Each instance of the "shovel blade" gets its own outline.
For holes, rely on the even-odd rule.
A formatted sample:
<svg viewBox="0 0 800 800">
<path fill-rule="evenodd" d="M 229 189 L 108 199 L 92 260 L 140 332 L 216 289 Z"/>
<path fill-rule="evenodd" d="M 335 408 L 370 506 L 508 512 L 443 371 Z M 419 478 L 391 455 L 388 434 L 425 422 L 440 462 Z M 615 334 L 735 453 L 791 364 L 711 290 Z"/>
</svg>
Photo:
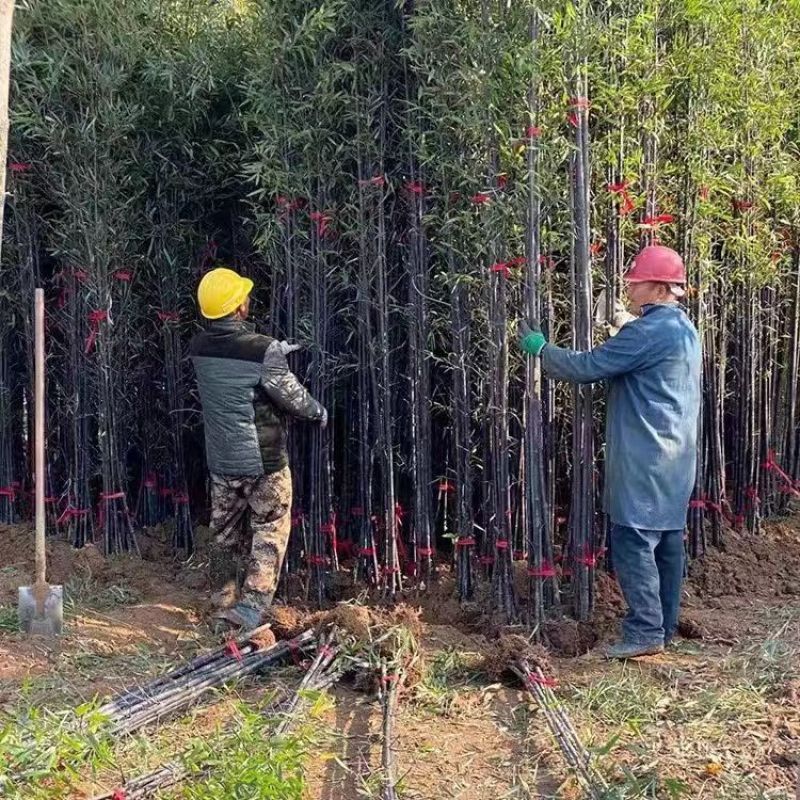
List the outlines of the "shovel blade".
<svg viewBox="0 0 800 800">
<path fill-rule="evenodd" d="M 63 630 L 63 587 L 59 585 L 48 585 L 44 596 L 43 613 L 38 613 L 36 594 L 33 586 L 23 586 L 18 588 L 18 617 L 21 630 L 29 634 L 49 636 L 60 635 Z"/>
</svg>

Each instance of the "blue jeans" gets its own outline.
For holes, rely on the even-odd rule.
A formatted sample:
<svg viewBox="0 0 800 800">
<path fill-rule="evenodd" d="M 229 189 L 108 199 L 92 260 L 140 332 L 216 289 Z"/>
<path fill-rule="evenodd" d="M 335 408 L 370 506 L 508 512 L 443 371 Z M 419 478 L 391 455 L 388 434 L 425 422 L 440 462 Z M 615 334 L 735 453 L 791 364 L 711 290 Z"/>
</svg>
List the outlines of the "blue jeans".
<svg viewBox="0 0 800 800">
<path fill-rule="evenodd" d="M 642 530 L 615 524 L 611 528 L 611 551 L 613 566 L 625 600 L 628 606 L 628 612 L 623 622 L 623 641 L 630 644 L 653 645 L 669 642 L 677 629 L 681 590 L 684 572 L 684 555 L 683 530 Z"/>
</svg>

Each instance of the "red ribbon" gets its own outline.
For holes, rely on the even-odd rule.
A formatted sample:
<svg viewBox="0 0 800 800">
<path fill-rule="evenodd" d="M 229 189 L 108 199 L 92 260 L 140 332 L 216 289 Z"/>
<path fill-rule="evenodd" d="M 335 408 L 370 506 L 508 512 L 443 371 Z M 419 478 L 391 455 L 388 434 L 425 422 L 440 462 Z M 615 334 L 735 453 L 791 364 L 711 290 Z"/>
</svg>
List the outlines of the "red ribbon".
<svg viewBox="0 0 800 800">
<path fill-rule="evenodd" d="M 596 567 L 598 559 L 602 557 L 606 550 L 593 550 L 585 549 L 583 555 L 577 557 L 574 561 L 578 564 L 582 564 L 586 567 Z"/>
<path fill-rule="evenodd" d="M 383 187 L 386 183 L 384 176 L 379 175 L 367 179 L 359 180 L 358 183 L 359 187 L 365 188 L 370 187 Z"/>
<path fill-rule="evenodd" d="M 491 195 L 486 193 L 480 192 L 473 195 L 470 199 L 473 204 L 478 205 L 482 205 L 487 203 L 491 201 Z"/>
<path fill-rule="evenodd" d="M 490 272 L 499 274 L 506 278 L 510 278 L 509 265 L 505 262 L 497 262 L 490 267 Z"/>
<path fill-rule="evenodd" d="M 419 181 L 408 181 L 403 185 L 407 191 L 413 195 L 420 196 L 424 195 L 426 190 L 424 184 Z"/>
<path fill-rule="evenodd" d="M 503 190 L 506 188 L 508 181 L 508 177 L 505 173 L 501 173 L 496 176 L 496 182 L 498 189 Z"/>
<path fill-rule="evenodd" d="M 117 789 L 112 793 L 111 800 L 127 800 L 126 792 L 122 789 Z"/>
<path fill-rule="evenodd" d="M 531 125 L 526 128 L 526 138 L 531 139 L 540 137 L 542 132 L 540 127 L 535 125 Z"/>
<path fill-rule="evenodd" d="M 319 566 L 326 565 L 328 561 L 327 557 L 319 555 L 315 555 L 309 554 L 307 559 L 310 564 Z"/>
<path fill-rule="evenodd" d="M 9 486 L 0 488 L 0 496 L 5 497 L 9 497 L 12 502 L 16 499 L 17 489 L 13 486 Z"/>
<path fill-rule="evenodd" d="M 552 564 L 548 560 L 543 560 L 541 566 L 542 567 L 532 567 L 527 570 L 527 574 L 532 577 L 546 578 L 549 577 L 554 577 L 558 574 Z"/>
<path fill-rule="evenodd" d="M 486 566 L 493 564 L 495 561 L 495 557 L 491 555 L 486 555 L 479 558 L 479 563 Z"/>
<path fill-rule="evenodd" d="M 418 555 L 422 557 L 429 557 L 434 555 L 434 549 L 430 547 L 421 547 L 417 549 Z"/>
<path fill-rule="evenodd" d="M 790 475 L 785 472 L 776 462 L 776 453 L 772 450 L 768 450 L 766 461 L 762 464 L 762 468 L 766 471 L 775 473 L 780 478 L 784 481 L 784 487 L 780 488 L 783 493 L 791 493 L 796 496 L 800 496 L 800 492 L 797 488 L 795 482 Z"/>
<path fill-rule="evenodd" d="M 552 271 L 555 267 L 555 261 L 552 256 L 540 255 L 538 260 L 539 264 Z"/>
<path fill-rule="evenodd" d="M 106 502 L 118 499 L 122 499 L 125 497 L 125 493 L 120 491 L 120 492 L 101 493 L 100 498 Z"/>
<path fill-rule="evenodd" d="M 447 480 L 441 480 L 438 485 L 438 491 L 441 493 L 450 493 L 455 492 L 455 487 L 452 483 Z"/>
<path fill-rule="evenodd" d="M 708 201 L 710 193 L 710 188 L 704 185 L 699 187 L 698 194 L 702 201 Z"/>
<path fill-rule="evenodd" d="M 20 174 L 28 172 L 31 168 L 31 164 L 27 162 L 10 162 L 8 166 L 11 172 L 15 173 Z"/>
<path fill-rule="evenodd" d="M 754 205 L 753 201 L 744 199 L 734 199 L 733 202 L 734 209 L 737 211 L 742 212 L 750 210 Z"/>
<path fill-rule="evenodd" d="M 505 262 L 497 262 L 490 267 L 490 271 L 494 273 L 499 273 L 506 278 L 510 277 L 510 268 L 517 268 L 527 263 L 527 259 L 524 257 L 518 257 Z"/>
<path fill-rule="evenodd" d="M 620 203 L 618 212 L 620 216 L 626 216 L 635 210 L 635 205 L 629 193 L 629 183 L 624 180 L 620 182 L 608 184 L 608 190 L 613 194 L 620 195 Z"/>
<path fill-rule="evenodd" d="M 352 541 L 347 539 L 343 539 L 339 540 L 335 540 L 333 544 L 334 550 L 338 553 L 340 553 L 345 556 L 352 555 L 354 551 L 354 546 Z"/>
<path fill-rule="evenodd" d="M 90 325 L 90 330 L 85 343 L 85 354 L 89 354 L 92 350 L 94 346 L 100 331 L 100 326 L 101 322 L 108 320 L 108 312 L 105 310 L 95 310 L 88 313 L 88 318 Z"/>
<path fill-rule="evenodd" d="M 113 272 L 113 277 L 117 280 L 123 282 L 129 282 L 132 280 L 133 274 L 131 270 L 125 269 L 120 269 Z"/>
<path fill-rule="evenodd" d="M 456 540 L 455 547 L 469 547 L 475 545 L 475 539 L 471 537 L 463 537 Z"/>
<path fill-rule="evenodd" d="M 498 539 L 495 543 L 496 549 L 501 550 L 507 550 L 509 547 L 509 542 L 506 540 Z"/>
<path fill-rule="evenodd" d="M 63 525 L 69 523 L 74 518 L 78 518 L 89 515 L 89 509 L 77 509 L 70 505 L 68 505 L 56 521 L 56 525 Z"/>
<path fill-rule="evenodd" d="M 162 310 L 157 312 L 158 319 L 162 322 L 178 322 L 180 319 L 180 313 L 177 311 L 166 311 Z"/>
<path fill-rule="evenodd" d="M 389 566 L 385 566 L 381 569 L 381 573 L 386 576 L 396 574 L 400 572 L 399 568 L 395 566 L 391 567 Z"/>
<path fill-rule="evenodd" d="M 276 203 L 280 211 L 278 216 L 280 220 L 284 220 L 291 214 L 305 206 L 306 203 L 305 199 L 300 197 L 292 199 L 282 196 L 278 196 L 276 199 Z"/>
<path fill-rule="evenodd" d="M 326 213 L 318 211 L 310 212 L 310 220 L 316 224 L 316 229 L 318 237 L 324 237 L 328 232 L 330 223 L 332 222 L 332 216 Z"/>
<path fill-rule="evenodd" d="M 574 97 L 569 100 L 569 109 L 586 110 L 590 109 L 590 103 L 587 98 L 578 97 Z M 576 111 L 572 111 L 567 115 L 567 119 L 570 125 L 574 127 L 578 127 L 580 120 L 580 115 Z"/>
<path fill-rule="evenodd" d="M 527 555 L 523 550 L 514 550 L 512 556 L 514 561 L 522 561 L 526 559 Z"/>
<path fill-rule="evenodd" d="M 551 688 L 556 688 L 558 684 L 555 679 L 540 676 L 533 673 L 531 673 L 526 676 L 526 682 L 529 688 L 533 687 L 535 685 Z"/>
<path fill-rule="evenodd" d="M 373 546 L 367 547 L 361 547 L 359 550 L 359 555 L 364 556 L 374 556 L 376 551 Z"/>
<path fill-rule="evenodd" d="M 660 214 L 662 215 L 648 216 L 645 217 L 640 224 L 643 227 L 657 227 L 663 224 L 669 224 L 674 222 L 674 216 L 669 214 Z"/>
<path fill-rule="evenodd" d="M 701 500 L 691 500 L 689 503 L 689 509 L 699 509 L 704 510 L 707 504 L 705 500 L 699 499 Z"/>
<path fill-rule="evenodd" d="M 226 643 L 225 652 L 226 654 L 234 658 L 239 662 L 243 661 L 243 655 L 235 640 L 230 640 Z"/>
</svg>

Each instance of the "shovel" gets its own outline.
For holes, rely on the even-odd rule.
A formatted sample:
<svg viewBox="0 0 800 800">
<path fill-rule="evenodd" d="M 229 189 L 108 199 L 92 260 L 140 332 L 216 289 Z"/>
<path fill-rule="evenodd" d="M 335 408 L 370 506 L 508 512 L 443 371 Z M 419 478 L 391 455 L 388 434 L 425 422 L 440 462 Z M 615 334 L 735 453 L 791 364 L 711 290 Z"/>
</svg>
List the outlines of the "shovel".
<svg viewBox="0 0 800 800">
<path fill-rule="evenodd" d="M 33 585 L 18 587 L 18 616 L 21 629 L 28 633 L 49 636 L 61 634 L 63 627 L 63 589 L 61 585 L 51 586 L 46 583 L 45 501 L 45 426 L 44 411 L 45 407 L 44 310 L 44 289 L 36 288 L 35 293 L 35 410 L 34 418 L 35 432 L 35 581 Z"/>
</svg>

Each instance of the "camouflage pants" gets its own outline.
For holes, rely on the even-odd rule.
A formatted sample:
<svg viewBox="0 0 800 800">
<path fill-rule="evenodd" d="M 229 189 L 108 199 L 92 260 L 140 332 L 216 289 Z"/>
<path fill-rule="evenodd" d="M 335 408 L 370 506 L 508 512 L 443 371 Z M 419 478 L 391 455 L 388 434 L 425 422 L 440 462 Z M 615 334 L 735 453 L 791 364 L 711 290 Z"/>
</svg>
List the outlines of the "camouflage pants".
<svg viewBox="0 0 800 800">
<path fill-rule="evenodd" d="M 210 566 L 212 582 L 219 584 L 236 576 L 236 598 L 262 611 L 270 606 L 278 584 L 282 564 L 291 530 L 292 481 L 290 471 L 287 467 L 277 472 L 257 477 L 230 477 L 211 474 L 211 525 L 213 540 Z M 227 524 L 243 507 L 245 513 L 235 525 Z"/>
</svg>

